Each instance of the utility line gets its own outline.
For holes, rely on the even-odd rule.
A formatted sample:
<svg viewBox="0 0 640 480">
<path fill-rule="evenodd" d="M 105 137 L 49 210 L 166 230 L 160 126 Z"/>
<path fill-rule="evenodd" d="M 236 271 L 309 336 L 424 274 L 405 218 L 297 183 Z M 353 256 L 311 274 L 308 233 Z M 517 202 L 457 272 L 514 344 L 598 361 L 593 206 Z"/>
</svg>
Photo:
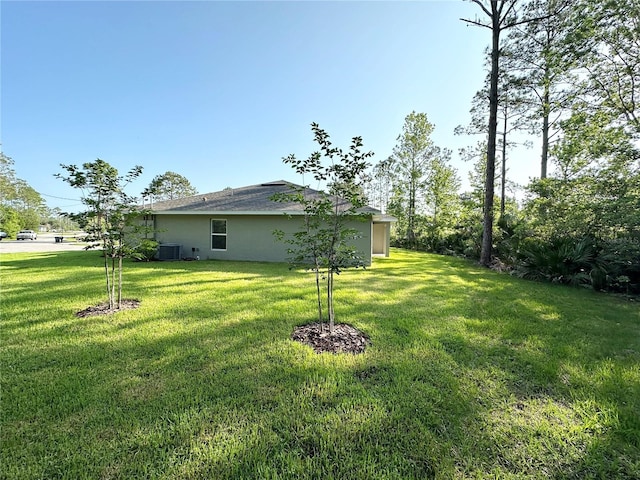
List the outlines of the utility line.
<svg viewBox="0 0 640 480">
<path fill-rule="evenodd" d="M 81 202 L 81 200 L 76 198 L 77 199 L 74 199 L 62 197 L 55 196 L 42 193 L 39 192 L 39 194 L 46 197 L 58 199 L 63 200 L 78 202 Z"/>
</svg>

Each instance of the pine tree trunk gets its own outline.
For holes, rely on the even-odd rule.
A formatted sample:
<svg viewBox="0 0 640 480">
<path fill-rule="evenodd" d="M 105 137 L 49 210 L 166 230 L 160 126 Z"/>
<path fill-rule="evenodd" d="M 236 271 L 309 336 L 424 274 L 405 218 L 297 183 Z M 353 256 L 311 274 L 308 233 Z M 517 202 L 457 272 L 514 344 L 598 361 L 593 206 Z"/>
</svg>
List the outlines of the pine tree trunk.
<svg viewBox="0 0 640 480">
<path fill-rule="evenodd" d="M 489 128 L 487 151 L 487 160 L 485 182 L 485 196 L 483 220 L 483 233 L 480 263 L 485 266 L 489 266 L 492 259 L 493 225 L 494 217 L 493 213 L 495 170 L 497 125 L 498 95 L 499 55 L 500 18 L 496 11 L 493 16 L 491 65 L 490 88 L 490 109 L 488 130 Z"/>
<path fill-rule="evenodd" d="M 416 245 L 415 224 L 415 201 L 416 189 L 414 180 L 412 179 L 410 182 L 409 200 L 408 211 L 408 228 L 407 237 L 411 248 L 415 249 Z"/>
<path fill-rule="evenodd" d="M 549 121 L 550 109 L 549 100 L 550 96 L 548 83 L 546 83 L 543 98 L 543 114 L 542 137 L 541 167 L 540 178 L 543 179 L 547 178 L 548 150 L 549 152 Z"/>
<path fill-rule="evenodd" d="M 505 106 L 504 111 L 504 123 L 503 125 L 504 129 L 502 133 L 502 153 L 501 184 L 500 212 L 500 218 L 504 217 L 505 211 L 506 180 L 506 163 L 507 141 L 507 132 L 508 122 L 507 113 L 507 109 Z"/>
</svg>

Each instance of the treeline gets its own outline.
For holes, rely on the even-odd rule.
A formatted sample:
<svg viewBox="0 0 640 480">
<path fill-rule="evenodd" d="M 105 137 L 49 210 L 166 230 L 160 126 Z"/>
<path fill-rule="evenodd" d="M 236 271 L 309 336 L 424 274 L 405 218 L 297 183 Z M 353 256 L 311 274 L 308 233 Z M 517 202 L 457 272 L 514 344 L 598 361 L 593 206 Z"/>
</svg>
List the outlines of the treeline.
<svg viewBox="0 0 640 480">
<path fill-rule="evenodd" d="M 450 163 L 451 151 L 435 146 L 430 138 L 433 128 L 425 113 L 409 113 L 392 155 L 375 166 L 368 194 L 372 204 L 399 218 L 393 236 L 394 245 L 478 259 L 484 265 L 508 270 L 524 277 L 622 292 L 640 293 L 640 123 L 637 104 L 640 92 L 640 0 L 511 0 L 476 2 L 484 18 L 465 21 L 491 30 L 492 45 L 487 51 L 488 74 L 485 86 L 472 100 L 470 122 L 456 129 L 456 133 L 476 139 L 471 146 L 460 152 L 467 160 L 474 162 L 469 191 L 459 195 L 460 177 Z M 523 187 L 525 199 L 517 204 L 507 172 L 518 159 L 513 155 L 515 131 L 536 137 L 541 145 L 539 176 Z"/>
<path fill-rule="evenodd" d="M 18 231 L 23 229 L 65 231 L 77 229 L 81 227 L 74 219 L 73 215 L 64 212 L 59 208 L 49 208 L 40 194 L 24 180 L 17 177 L 14 167 L 14 160 L 0 151 L 0 230 L 6 232 L 9 237 L 14 237 Z M 150 202 L 179 198 L 197 194 L 197 191 L 186 177 L 168 170 L 164 174 L 156 175 L 140 195 L 141 202 Z"/>
<path fill-rule="evenodd" d="M 41 224 L 51 216 L 40 194 L 25 181 L 17 177 L 14 168 L 14 161 L 0 151 L 0 230 L 6 232 L 10 237 L 14 237 L 19 230 L 24 229 L 38 230 Z"/>
</svg>

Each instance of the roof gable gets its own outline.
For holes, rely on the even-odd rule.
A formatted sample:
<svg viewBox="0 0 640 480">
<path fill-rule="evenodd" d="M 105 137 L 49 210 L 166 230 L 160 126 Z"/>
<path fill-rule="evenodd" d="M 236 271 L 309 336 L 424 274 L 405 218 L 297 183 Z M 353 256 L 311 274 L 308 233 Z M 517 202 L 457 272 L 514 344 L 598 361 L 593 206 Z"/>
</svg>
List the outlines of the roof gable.
<svg viewBox="0 0 640 480">
<path fill-rule="evenodd" d="M 272 200 L 273 194 L 292 192 L 294 188 L 303 188 L 298 185 L 282 180 L 272 182 L 202 194 L 178 199 L 156 202 L 151 205 L 150 210 L 155 213 L 172 213 L 176 214 L 211 213 L 258 214 L 283 213 L 303 214 L 303 206 L 293 202 L 276 202 Z M 381 214 L 379 210 L 367 206 L 359 209 L 362 213 Z M 311 196 L 321 195 L 319 191 L 307 188 L 306 192 Z M 349 204 L 345 199 L 340 203 L 346 208 Z"/>
</svg>

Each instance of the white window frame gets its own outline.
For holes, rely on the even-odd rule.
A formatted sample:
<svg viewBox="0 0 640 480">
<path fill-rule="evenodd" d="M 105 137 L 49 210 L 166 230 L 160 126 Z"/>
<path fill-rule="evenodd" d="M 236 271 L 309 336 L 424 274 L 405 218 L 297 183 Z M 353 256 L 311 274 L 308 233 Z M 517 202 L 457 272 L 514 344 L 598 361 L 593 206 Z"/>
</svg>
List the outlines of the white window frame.
<svg viewBox="0 0 640 480">
<path fill-rule="evenodd" d="M 227 249 L 228 223 L 227 219 L 219 218 L 210 218 L 210 226 L 211 240 L 210 245 L 212 251 L 226 251 Z M 213 236 L 225 236 L 225 248 L 223 249 L 217 248 L 213 248 Z M 216 221 L 221 221 L 225 222 L 225 233 L 213 232 L 213 223 Z"/>
</svg>

